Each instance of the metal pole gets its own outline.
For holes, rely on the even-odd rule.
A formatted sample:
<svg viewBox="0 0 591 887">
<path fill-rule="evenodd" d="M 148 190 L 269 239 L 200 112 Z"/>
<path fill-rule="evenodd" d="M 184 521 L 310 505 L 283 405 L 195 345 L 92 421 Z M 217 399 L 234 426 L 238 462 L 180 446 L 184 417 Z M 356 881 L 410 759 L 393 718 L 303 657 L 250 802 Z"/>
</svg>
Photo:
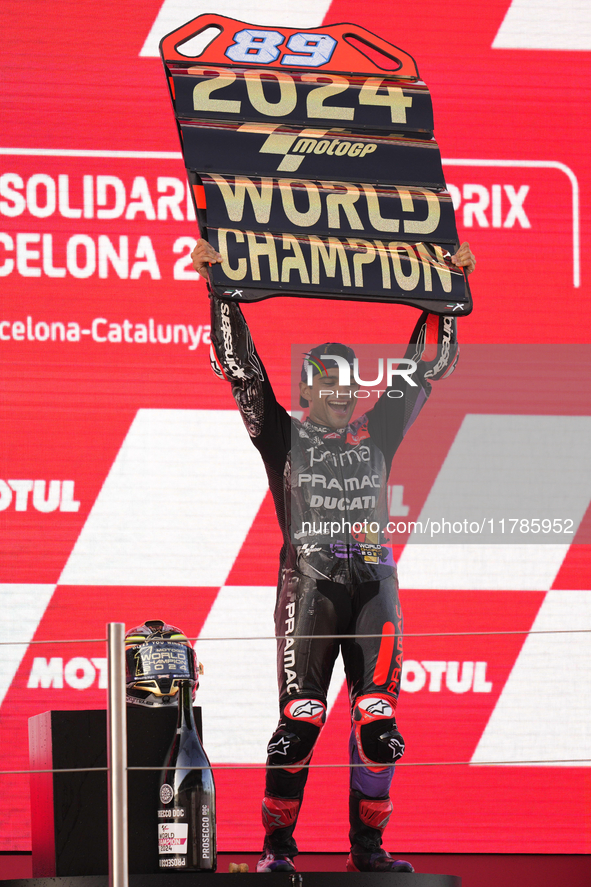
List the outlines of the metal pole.
<svg viewBox="0 0 591 887">
<path fill-rule="evenodd" d="M 126 698 L 124 647 L 125 629 L 124 623 L 108 623 L 107 628 L 108 658 L 108 697 L 107 720 L 108 773 L 109 793 L 109 887 L 128 887 L 128 827 Z"/>
</svg>

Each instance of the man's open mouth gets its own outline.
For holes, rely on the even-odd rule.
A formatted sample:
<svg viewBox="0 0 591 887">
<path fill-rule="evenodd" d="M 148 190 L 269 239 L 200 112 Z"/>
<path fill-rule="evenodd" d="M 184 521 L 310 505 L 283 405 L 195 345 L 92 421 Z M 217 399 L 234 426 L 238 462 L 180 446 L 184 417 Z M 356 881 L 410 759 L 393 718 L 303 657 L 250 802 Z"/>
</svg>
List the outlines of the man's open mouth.
<svg viewBox="0 0 591 887">
<path fill-rule="evenodd" d="M 348 411 L 350 406 L 350 401 L 344 400 L 335 401 L 331 400 L 327 402 L 331 409 L 337 416 L 342 417 L 346 417 Z"/>
</svg>

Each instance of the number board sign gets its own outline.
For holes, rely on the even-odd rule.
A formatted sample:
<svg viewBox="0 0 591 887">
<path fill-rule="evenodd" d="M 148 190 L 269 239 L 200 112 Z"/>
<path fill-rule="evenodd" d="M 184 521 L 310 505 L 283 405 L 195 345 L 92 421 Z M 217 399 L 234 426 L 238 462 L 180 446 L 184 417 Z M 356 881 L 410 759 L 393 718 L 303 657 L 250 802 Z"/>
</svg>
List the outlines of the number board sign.
<svg viewBox="0 0 591 887">
<path fill-rule="evenodd" d="M 163 38 L 160 47 L 201 232 L 223 256 L 223 263 L 210 267 L 210 285 L 220 297 L 250 302 L 281 295 L 405 303 L 442 314 L 468 314 L 473 306 L 466 276 L 448 259 L 458 243 L 452 200 L 445 184 L 439 148 L 434 138 L 431 97 L 412 56 L 357 25 L 329 25 L 307 31 L 256 26 L 217 15 L 202 15 Z"/>
</svg>

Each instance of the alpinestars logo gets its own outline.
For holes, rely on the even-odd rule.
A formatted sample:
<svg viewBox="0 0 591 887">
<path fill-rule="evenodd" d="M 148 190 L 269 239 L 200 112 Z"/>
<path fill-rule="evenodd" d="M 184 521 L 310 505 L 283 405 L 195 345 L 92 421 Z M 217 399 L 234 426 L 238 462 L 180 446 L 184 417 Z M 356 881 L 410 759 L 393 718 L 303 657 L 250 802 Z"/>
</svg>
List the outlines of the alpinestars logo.
<svg viewBox="0 0 591 887">
<path fill-rule="evenodd" d="M 405 749 L 405 745 L 402 738 L 399 733 L 398 736 L 392 735 L 388 743 L 388 748 L 391 750 L 393 759 L 395 761 L 399 759 L 404 753 Z"/>
<path fill-rule="evenodd" d="M 451 317 L 445 316 L 443 319 L 443 333 L 440 358 L 433 368 L 429 370 L 425 373 L 425 379 L 434 376 L 448 364 L 452 336 L 453 320 Z"/>
<path fill-rule="evenodd" d="M 224 356 L 224 360 L 226 371 L 230 378 L 237 380 L 241 380 L 247 377 L 243 368 L 239 364 L 235 356 L 233 344 L 232 328 L 230 316 L 230 309 L 228 303 L 222 302 L 220 307 L 221 315 L 221 327 L 225 352 Z"/>
<path fill-rule="evenodd" d="M 284 826 L 282 815 L 277 813 L 273 813 L 269 810 L 264 801 L 263 802 L 262 809 L 264 824 L 267 830 L 271 831 L 276 828 L 280 828 Z"/>
<path fill-rule="evenodd" d="M 294 718 L 313 717 L 324 710 L 324 706 L 319 703 L 315 703 L 310 700 L 303 704 L 292 708 L 291 715 Z"/>
<path fill-rule="evenodd" d="M 222 337 L 222 343 L 218 343 L 218 347 L 221 352 L 221 365 L 215 350 L 212 345 L 210 351 L 210 363 L 215 374 L 231 381 L 243 381 L 249 378 L 253 378 L 253 372 L 247 372 L 247 368 L 252 369 L 259 380 L 263 382 L 264 374 L 254 346 L 250 332 L 246 329 L 245 342 L 246 355 L 245 360 L 241 361 L 234 348 L 234 333 L 230 303 L 222 300 L 219 305 L 220 317 L 219 323 Z"/>
<path fill-rule="evenodd" d="M 320 701 L 313 699 L 302 699 L 289 702 L 284 709 L 284 713 L 288 718 L 304 720 L 315 724 L 320 727 L 324 724 L 326 713 L 326 706 Z"/>
<path fill-rule="evenodd" d="M 290 740 L 283 736 L 276 741 L 268 743 L 267 751 L 269 756 L 276 754 L 286 756 L 290 746 Z"/>
<path fill-rule="evenodd" d="M 365 708 L 368 714 L 379 717 L 391 717 L 393 713 L 392 708 L 386 700 L 382 699 L 378 699 L 365 705 L 360 704 L 360 708 Z"/>
<path fill-rule="evenodd" d="M 278 828 L 284 828 L 294 823 L 296 820 L 300 805 L 300 801 L 296 799 L 283 799 L 268 797 L 264 797 L 262 807 L 263 821 L 265 829 L 268 833 Z"/>
<path fill-rule="evenodd" d="M 302 129 L 299 133 L 287 132 L 276 132 L 280 125 L 243 124 L 237 131 L 262 133 L 269 132 L 268 136 L 258 153 L 275 154 L 283 156 L 276 170 L 282 172 L 293 172 L 299 169 L 307 154 L 326 154 L 336 157 L 347 156 L 361 158 L 376 151 L 377 143 L 339 139 L 328 130 Z"/>
</svg>

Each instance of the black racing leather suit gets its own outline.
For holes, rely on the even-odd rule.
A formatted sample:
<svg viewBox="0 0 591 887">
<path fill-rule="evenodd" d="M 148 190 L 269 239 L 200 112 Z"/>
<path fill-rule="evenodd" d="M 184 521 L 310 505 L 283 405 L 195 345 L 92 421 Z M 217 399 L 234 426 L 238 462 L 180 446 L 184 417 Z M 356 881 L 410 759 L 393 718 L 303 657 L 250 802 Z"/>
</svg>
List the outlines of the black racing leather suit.
<svg viewBox="0 0 591 887">
<path fill-rule="evenodd" d="M 405 435 L 429 397 L 432 380 L 451 374 L 457 358 L 455 319 L 423 314 L 414 329 L 406 356 L 416 362 L 412 385 L 401 379 L 383 393 L 373 407 L 340 431 L 292 418 L 277 401 L 238 304 L 211 297 L 211 364 L 217 375 L 228 380 L 251 440 L 262 456 L 283 537 L 275 618 L 278 641 L 278 677 L 281 718 L 269 745 L 269 764 L 280 764 L 283 769 L 268 769 L 264 807 L 267 851 L 292 855 L 298 851 L 292 836 L 308 772 L 306 767 L 324 720 L 327 692 L 337 652 L 342 651 L 353 717 L 350 752 L 352 799 L 387 798 L 394 762 L 405 749 L 393 717 L 398 697 L 402 663 L 402 615 L 399 603 L 396 568 L 385 531 L 388 522 L 387 483 L 392 460 Z M 360 821 L 356 807 L 351 816 L 351 842 L 374 848 L 382 832 Z M 359 715 L 359 699 L 381 707 L 390 718 L 365 723 L 369 715 Z M 301 714 L 294 714 L 293 699 L 305 701 Z"/>
</svg>

